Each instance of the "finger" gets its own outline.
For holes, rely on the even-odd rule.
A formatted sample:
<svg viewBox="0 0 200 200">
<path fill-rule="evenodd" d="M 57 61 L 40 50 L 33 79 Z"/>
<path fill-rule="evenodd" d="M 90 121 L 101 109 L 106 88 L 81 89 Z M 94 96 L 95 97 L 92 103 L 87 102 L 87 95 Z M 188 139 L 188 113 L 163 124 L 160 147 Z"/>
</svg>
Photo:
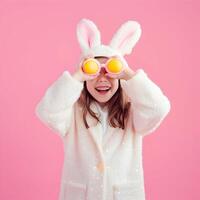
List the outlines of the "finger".
<svg viewBox="0 0 200 200">
<path fill-rule="evenodd" d="M 105 76 L 112 78 L 117 78 L 117 76 L 113 74 L 108 74 Z"/>
<path fill-rule="evenodd" d="M 112 75 L 108 73 L 106 73 L 105 76 L 112 78 Z"/>
<path fill-rule="evenodd" d="M 98 73 L 97 75 L 88 75 L 88 76 L 90 80 L 94 79 L 98 77 Z"/>
</svg>

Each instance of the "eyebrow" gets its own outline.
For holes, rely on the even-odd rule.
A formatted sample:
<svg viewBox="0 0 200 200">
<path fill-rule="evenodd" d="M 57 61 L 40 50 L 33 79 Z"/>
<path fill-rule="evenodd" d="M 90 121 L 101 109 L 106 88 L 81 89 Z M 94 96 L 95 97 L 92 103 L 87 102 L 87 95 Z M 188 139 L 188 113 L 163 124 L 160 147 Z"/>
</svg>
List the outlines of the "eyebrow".
<svg viewBox="0 0 200 200">
<path fill-rule="evenodd" d="M 96 56 L 93 58 L 107 58 L 109 57 L 101 56 Z"/>
</svg>

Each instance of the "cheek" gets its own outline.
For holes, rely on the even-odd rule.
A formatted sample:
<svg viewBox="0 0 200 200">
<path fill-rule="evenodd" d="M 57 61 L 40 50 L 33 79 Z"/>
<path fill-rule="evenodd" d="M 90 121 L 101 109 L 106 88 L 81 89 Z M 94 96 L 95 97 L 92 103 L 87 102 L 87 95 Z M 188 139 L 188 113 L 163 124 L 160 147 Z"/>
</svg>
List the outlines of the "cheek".
<svg viewBox="0 0 200 200">
<path fill-rule="evenodd" d="M 119 85 L 118 81 L 114 82 L 113 81 L 112 87 L 112 91 L 114 94 L 117 90 L 119 86 Z"/>
<path fill-rule="evenodd" d="M 88 91 L 89 91 L 89 93 L 93 94 L 95 90 L 94 88 L 94 84 L 91 82 L 86 82 L 86 86 Z"/>
</svg>

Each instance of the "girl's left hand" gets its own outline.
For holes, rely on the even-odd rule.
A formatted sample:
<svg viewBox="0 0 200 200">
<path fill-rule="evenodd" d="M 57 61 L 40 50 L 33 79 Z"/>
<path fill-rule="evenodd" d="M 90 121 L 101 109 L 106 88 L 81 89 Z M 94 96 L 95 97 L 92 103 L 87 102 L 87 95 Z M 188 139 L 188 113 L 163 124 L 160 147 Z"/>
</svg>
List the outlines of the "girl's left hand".
<svg viewBox="0 0 200 200">
<path fill-rule="evenodd" d="M 135 72 L 129 67 L 125 67 L 122 71 L 122 72 L 118 74 L 114 74 L 106 73 L 105 75 L 108 77 L 116 79 L 121 79 L 128 80 L 132 78 L 135 74 Z"/>
</svg>

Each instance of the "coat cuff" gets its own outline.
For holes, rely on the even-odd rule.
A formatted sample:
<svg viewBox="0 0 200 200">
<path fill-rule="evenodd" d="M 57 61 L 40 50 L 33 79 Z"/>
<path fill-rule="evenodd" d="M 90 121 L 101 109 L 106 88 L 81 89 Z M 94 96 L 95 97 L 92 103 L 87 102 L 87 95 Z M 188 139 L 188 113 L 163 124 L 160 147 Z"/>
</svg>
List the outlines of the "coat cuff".
<svg viewBox="0 0 200 200">
<path fill-rule="evenodd" d="M 48 110 L 48 112 L 53 113 L 58 112 L 62 110 L 72 106 L 78 99 L 80 96 L 81 92 L 83 88 L 83 82 L 81 82 L 72 77 L 70 73 L 68 71 L 64 71 L 60 77 L 48 88 L 43 98 L 43 109 Z"/>
<path fill-rule="evenodd" d="M 163 97 L 163 94 L 161 90 L 148 76 L 143 69 L 139 68 L 141 69 L 136 70 L 135 75 L 130 79 L 126 81 L 125 80 L 121 81 L 121 85 L 123 89 L 128 96 L 131 100 L 132 102 L 136 104 L 136 103 L 150 105 L 153 103 L 159 101 L 157 100 Z"/>
</svg>

